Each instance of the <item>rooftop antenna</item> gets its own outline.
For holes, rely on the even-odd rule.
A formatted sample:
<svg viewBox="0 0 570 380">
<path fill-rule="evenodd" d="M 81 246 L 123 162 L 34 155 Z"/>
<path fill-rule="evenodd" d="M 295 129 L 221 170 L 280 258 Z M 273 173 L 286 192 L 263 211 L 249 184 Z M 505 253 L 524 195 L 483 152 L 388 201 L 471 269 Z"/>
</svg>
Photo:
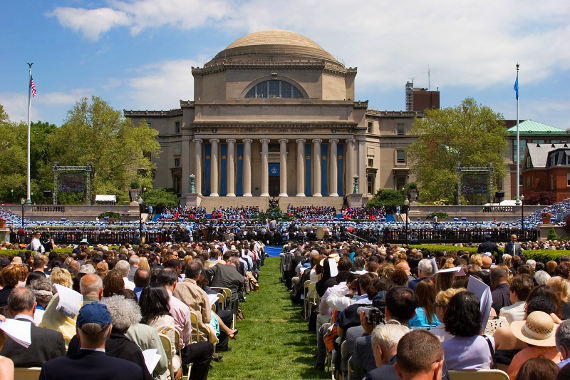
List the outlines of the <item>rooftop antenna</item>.
<svg viewBox="0 0 570 380">
<path fill-rule="evenodd" d="M 430 90 L 431 86 L 431 75 L 430 66 L 428 63 L 428 72 L 427 70 L 428 78 L 428 91 Z"/>
</svg>

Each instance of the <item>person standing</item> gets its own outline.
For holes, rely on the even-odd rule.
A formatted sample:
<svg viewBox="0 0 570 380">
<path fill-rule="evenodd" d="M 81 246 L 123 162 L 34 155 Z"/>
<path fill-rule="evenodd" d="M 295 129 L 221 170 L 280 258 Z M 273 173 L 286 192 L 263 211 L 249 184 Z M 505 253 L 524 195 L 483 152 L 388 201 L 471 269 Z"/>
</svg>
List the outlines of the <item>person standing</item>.
<svg viewBox="0 0 570 380">
<path fill-rule="evenodd" d="M 45 249 L 40 240 L 41 236 L 41 233 L 37 230 L 34 234 L 34 235 L 30 244 L 30 249 L 33 251 L 41 253 L 45 253 Z"/>
<path fill-rule="evenodd" d="M 504 252 L 505 254 L 509 254 L 513 256 L 522 256 L 522 249 L 520 243 L 518 243 L 516 234 L 512 234 L 511 237 L 511 241 L 507 242 L 505 246 Z"/>
</svg>

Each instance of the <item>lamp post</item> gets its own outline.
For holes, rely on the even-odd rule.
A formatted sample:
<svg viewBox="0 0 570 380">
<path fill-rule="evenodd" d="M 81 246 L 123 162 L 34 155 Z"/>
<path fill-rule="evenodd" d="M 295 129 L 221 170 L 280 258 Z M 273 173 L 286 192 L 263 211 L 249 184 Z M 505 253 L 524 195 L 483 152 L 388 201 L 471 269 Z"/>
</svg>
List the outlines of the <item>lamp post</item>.
<svg viewBox="0 0 570 380">
<path fill-rule="evenodd" d="M 404 203 L 405 213 L 405 236 L 406 246 L 409 246 L 408 239 L 408 217 L 409 207 L 410 203 L 408 198 L 407 197 Z"/>
<path fill-rule="evenodd" d="M 11 191 L 11 197 L 10 201 L 13 202 L 14 200 L 14 189 L 9 190 Z"/>
<path fill-rule="evenodd" d="M 524 195 L 522 195 L 520 196 L 521 204 L 521 234 L 525 235 L 524 234 L 524 199 Z"/>
<path fill-rule="evenodd" d="M 24 223 L 24 208 L 26 201 L 23 197 L 21 200 L 21 227 L 23 230 L 25 226 Z"/>
<path fill-rule="evenodd" d="M 142 196 L 139 196 L 138 202 L 139 204 L 139 227 L 140 237 L 142 241 L 142 214 L 143 200 Z"/>
</svg>

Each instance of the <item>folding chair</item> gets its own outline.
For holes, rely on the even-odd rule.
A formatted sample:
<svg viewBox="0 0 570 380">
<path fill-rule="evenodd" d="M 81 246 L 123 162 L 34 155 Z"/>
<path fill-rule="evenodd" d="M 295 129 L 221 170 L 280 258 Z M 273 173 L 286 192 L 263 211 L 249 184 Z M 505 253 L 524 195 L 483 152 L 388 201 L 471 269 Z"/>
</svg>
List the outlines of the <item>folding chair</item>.
<svg viewBox="0 0 570 380">
<path fill-rule="evenodd" d="M 160 339 L 163 347 L 166 353 L 168 362 L 168 367 L 172 380 L 173 378 L 174 380 L 175 376 L 173 365 L 173 349 L 172 344 L 170 340 L 167 336 L 163 334 L 159 334 Z"/>
<path fill-rule="evenodd" d="M 311 282 L 310 280 L 306 280 L 303 284 L 303 317 L 306 321 L 308 318 L 309 312 L 307 311 L 308 305 L 308 295 L 309 287 Z"/>
<path fill-rule="evenodd" d="M 40 375 L 41 369 L 40 367 L 32 367 L 28 368 L 14 368 L 14 378 L 18 380 L 38 380 Z"/>
<path fill-rule="evenodd" d="M 192 343 L 196 343 L 200 341 L 200 334 L 198 326 L 199 317 L 198 314 L 194 311 L 190 310 L 191 320 L 192 333 L 191 334 L 191 341 Z"/>
<path fill-rule="evenodd" d="M 504 372 L 500 370 L 494 369 L 488 370 L 467 370 L 463 371 L 453 370 L 449 370 L 449 379 L 452 380 L 509 380 L 509 376 Z"/>
</svg>

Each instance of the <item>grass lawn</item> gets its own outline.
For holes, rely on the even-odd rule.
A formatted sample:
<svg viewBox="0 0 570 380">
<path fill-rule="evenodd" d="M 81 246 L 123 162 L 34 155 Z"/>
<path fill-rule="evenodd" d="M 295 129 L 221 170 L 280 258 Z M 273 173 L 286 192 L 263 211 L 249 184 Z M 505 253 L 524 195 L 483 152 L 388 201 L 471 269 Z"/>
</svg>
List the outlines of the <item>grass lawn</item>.
<svg viewBox="0 0 570 380">
<path fill-rule="evenodd" d="M 228 379 L 261 379 L 265 380 L 276 379 L 330 379 L 330 373 L 328 376 L 312 368 L 315 363 L 313 356 L 316 351 L 316 338 L 314 333 L 308 332 L 308 322 L 302 319 L 300 306 L 292 304 L 284 284 L 279 282 L 280 272 L 279 268 L 280 258 L 267 258 L 259 276 L 260 290 L 247 295 L 247 302 L 241 304 L 246 320 L 237 322 L 239 333 L 234 340 L 230 341 L 231 351 L 222 353 L 223 361 L 212 364 L 214 368 L 209 372 L 208 378 L 213 380 Z"/>
</svg>

